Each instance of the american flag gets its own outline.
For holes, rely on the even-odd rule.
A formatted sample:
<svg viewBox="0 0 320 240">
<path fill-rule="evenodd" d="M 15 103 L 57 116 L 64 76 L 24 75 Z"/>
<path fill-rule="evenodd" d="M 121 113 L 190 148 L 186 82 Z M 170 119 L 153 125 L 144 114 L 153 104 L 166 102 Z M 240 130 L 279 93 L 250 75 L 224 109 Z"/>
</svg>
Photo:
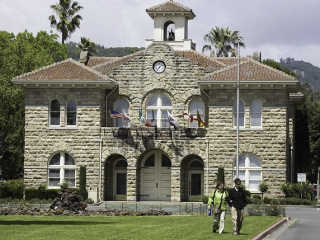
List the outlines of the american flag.
<svg viewBox="0 0 320 240">
<path fill-rule="evenodd" d="M 111 118 L 123 118 L 125 120 L 129 121 L 129 120 L 128 116 L 124 113 L 122 113 L 112 110 L 111 113 Z"/>
</svg>

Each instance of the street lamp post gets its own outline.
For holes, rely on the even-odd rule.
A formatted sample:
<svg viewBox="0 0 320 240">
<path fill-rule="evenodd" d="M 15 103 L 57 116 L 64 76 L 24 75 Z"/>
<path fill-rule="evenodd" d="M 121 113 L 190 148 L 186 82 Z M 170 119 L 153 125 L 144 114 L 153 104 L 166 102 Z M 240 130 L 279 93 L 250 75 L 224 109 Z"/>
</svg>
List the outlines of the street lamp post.
<svg viewBox="0 0 320 240">
<path fill-rule="evenodd" d="M 240 39 L 238 42 L 238 47 L 237 45 L 238 51 L 238 59 L 237 76 L 237 114 L 236 118 L 237 124 L 237 146 L 236 163 L 236 178 L 239 178 L 239 121 L 240 123 L 239 119 L 240 113 L 239 115 L 239 110 L 240 92 Z"/>
</svg>

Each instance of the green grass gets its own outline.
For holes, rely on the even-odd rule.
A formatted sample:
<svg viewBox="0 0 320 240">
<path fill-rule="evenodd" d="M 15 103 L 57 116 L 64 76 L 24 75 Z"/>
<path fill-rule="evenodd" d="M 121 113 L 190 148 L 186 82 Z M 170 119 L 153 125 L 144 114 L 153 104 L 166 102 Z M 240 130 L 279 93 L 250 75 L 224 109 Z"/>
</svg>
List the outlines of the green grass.
<svg viewBox="0 0 320 240">
<path fill-rule="evenodd" d="M 241 236 L 232 236 L 232 228 L 230 216 L 227 216 L 226 222 L 225 233 L 221 235 L 211 233 L 212 217 L 198 216 L 185 216 L 139 217 L 132 216 L 118 217 L 113 217 L 95 216 L 85 217 L 79 216 L 75 217 L 55 216 L 0 216 L 0 240 L 58 240 L 101 240 L 158 240 L 176 239 L 191 240 L 198 240 L 214 239 L 218 240 L 231 239 L 250 239 L 280 219 L 279 217 L 245 217 Z"/>
</svg>

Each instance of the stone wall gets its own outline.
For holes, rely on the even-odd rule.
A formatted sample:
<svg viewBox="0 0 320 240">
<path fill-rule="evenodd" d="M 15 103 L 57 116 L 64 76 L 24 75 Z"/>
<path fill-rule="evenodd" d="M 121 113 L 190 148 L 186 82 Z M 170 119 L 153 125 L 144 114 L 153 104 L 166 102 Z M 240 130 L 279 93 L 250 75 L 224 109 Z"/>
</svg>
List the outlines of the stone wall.
<svg viewBox="0 0 320 240">
<path fill-rule="evenodd" d="M 94 89 L 26 89 L 25 183 L 29 186 L 47 182 L 47 167 L 48 161 L 55 151 L 66 151 L 74 157 L 78 168 L 82 165 L 87 165 L 87 183 L 89 187 L 98 187 L 99 177 L 99 140 L 101 135 L 103 140 L 102 153 L 102 180 L 105 176 L 105 162 L 112 156 L 116 154 L 123 156 L 127 161 L 127 200 L 137 200 L 140 190 L 139 170 L 142 157 L 148 150 L 159 149 L 165 153 L 172 161 L 171 175 L 171 201 L 179 201 L 185 193 L 181 165 L 186 156 L 195 155 L 202 159 L 204 167 L 204 195 L 214 187 L 218 167 L 224 167 L 228 187 L 232 185 L 232 172 L 236 155 L 236 131 L 233 125 L 232 107 L 236 98 L 235 89 L 220 89 L 201 92 L 197 82 L 205 73 L 204 69 L 188 60 L 178 55 L 167 45 L 157 44 L 150 47 L 144 52 L 116 68 L 107 75 L 118 81 L 119 87 L 117 91 L 112 93 Z M 263 179 L 269 186 L 271 194 L 280 195 L 280 187 L 286 180 L 287 138 L 287 93 L 285 89 L 241 89 L 241 98 L 245 103 L 245 127 L 240 132 L 240 153 L 254 153 L 262 162 L 262 173 Z M 165 92 L 171 99 L 173 108 L 172 115 L 176 117 L 181 127 L 179 131 L 172 131 L 172 135 L 167 135 L 169 130 L 162 136 L 155 136 L 153 129 L 145 129 L 138 121 L 139 109 L 143 109 L 144 114 L 146 100 L 149 95 L 159 90 Z M 69 98 L 76 99 L 78 106 L 78 126 L 74 129 L 69 129 L 64 126 L 58 129 L 49 129 L 48 124 L 48 102 L 56 98 L 64 105 Z M 193 131 L 199 131 L 197 137 L 191 137 L 184 132 L 184 127 L 188 127 L 188 123 L 183 120 L 183 113 L 188 111 L 188 104 L 193 96 L 200 96 L 206 103 L 206 109 L 208 124 L 208 128 Z M 112 128 L 112 120 L 109 112 L 114 101 L 120 96 L 127 98 L 130 104 L 129 113 L 131 126 L 128 137 L 119 136 L 118 128 Z M 250 104 L 255 98 L 263 102 L 262 123 L 262 128 L 254 129 L 250 127 Z M 158 60 L 163 60 L 167 68 L 164 73 L 158 74 L 153 71 L 153 63 Z M 109 110 L 105 116 L 105 98 L 108 94 L 107 105 Z M 150 137 L 146 142 L 143 135 Z M 102 187 L 106 192 L 109 188 Z"/>
</svg>

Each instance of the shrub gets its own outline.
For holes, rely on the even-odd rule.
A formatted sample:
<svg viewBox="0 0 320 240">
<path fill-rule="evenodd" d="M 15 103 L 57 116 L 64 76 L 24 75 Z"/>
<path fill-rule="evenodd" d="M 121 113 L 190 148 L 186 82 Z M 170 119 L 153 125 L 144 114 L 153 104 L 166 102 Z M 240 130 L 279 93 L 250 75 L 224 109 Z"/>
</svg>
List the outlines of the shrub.
<svg viewBox="0 0 320 240">
<path fill-rule="evenodd" d="M 23 179 L 17 179 L 15 180 L 9 180 L 5 182 L 0 183 L 0 198 L 9 198 L 18 199 L 22 199 L 23 197 L 24 184 Z"/>
<path fill-rule="evenodd" d="M 271 199 L 267 197 L 265 197 L 264 199 L 263 197 L 263 202 L 266 204 L 271 204 L 272 199 Z"/>
<path fill-rule="evenodd" d="M 263 198 L 263 194 L 267 192 L 269 187 L 268 186 L 266 183 L 262 182 L 259 184 L 259 189 L 262 194 L 262 200 Z"/>
<path fill-rule="evenodd" d="M 296 198 L 311 199 L 312 193 L 312 186 L 311 184 L 303 183 L 297 183 L 293 184 L 283 184 L 281 187 L 281 189 L 284 194 L 286 198 Z"/>
<path fill-rule="evenodd" d="M 47 200 L 56 198 L 58 195 L 59 189 L 42 189 L 40 186 L 38 189 L 34 188 L 29 188 L 25 189 L 25 199 L 28 200 L 34 199 Z"/>
<path fill-rule="evenodd" d="M 80 182 L 80 194 L 82 198 L 82 200 L 86 200 L 88 197 L 88 193 L 86 189 L 86 167 L 84 166 L 80 166 L 80 178 L 79 176 Z"/>
<path fill-rule="evenodd" d="M 208 196 L 204 195 L 203 197 L 202 195 L 202 202 L 205 204 L 209 203 L 208 202 Z"/>
</svg>

